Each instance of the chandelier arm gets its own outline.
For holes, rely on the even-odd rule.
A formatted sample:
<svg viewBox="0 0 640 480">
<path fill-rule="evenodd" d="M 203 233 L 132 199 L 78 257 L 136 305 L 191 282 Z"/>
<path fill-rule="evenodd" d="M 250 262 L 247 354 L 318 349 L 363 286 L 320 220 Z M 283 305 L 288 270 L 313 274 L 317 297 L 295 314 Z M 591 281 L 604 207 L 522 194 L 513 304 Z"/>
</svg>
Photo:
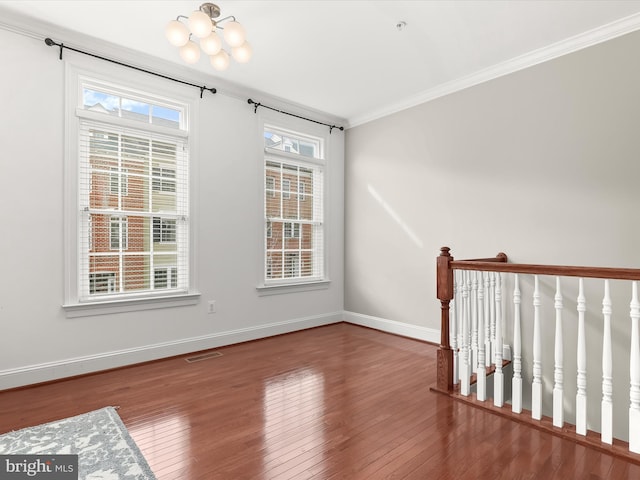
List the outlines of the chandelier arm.
<svg viewBox="0 0 640 480">
<path fill-rule="evenodd" d="M 236 16 L 230 15 L 232 16 L 223 17 L 225 18 L 216 21 L 216 28 L 220 28 L 218 29 L 224 30 L 224 29 L 220 24 L 229 20 L 231 20 L 235 22 L 237 21 L 235 17 Z"/>
</svg>

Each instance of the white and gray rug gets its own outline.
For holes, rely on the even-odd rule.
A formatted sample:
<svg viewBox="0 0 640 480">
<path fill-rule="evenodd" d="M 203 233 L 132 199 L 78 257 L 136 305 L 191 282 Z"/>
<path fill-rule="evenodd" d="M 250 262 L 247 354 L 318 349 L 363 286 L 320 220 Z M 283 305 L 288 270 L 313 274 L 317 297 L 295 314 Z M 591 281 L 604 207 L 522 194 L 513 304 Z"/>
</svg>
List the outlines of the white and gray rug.
<svg viewBox="0 0 640 480">
<path fill-rule="evenodd" d="M 78 479 L 83 480 L 155 480 L 155 477 L 145 459 L 113 407 L 108 407 L 88 413 L 0 435 L 0 455 L 78 454 Z"/>
</svg>

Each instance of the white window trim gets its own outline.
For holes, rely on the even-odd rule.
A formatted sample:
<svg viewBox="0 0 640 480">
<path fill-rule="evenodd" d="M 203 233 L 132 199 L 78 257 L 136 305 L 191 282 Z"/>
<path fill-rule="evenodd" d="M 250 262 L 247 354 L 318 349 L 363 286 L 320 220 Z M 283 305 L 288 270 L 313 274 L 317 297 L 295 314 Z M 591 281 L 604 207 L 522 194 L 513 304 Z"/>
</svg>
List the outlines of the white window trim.
<svg viewBox="0 0 640 480">
<path fill-rule="evenodd" d="M 276 284 L 260 285 L 256 287 L 259 296 L 263 296 L 301 292 L 329 289 L 332 280 L 328 279 L 294 283 Z"/>
<path fill-rule="evenodd" d="M 265 207 L 265 179 L 264 172 L 266 155 L 276 157 L 300 164 L 318 165 L 322 167 L 324 176 L 322 196 L 324 216 L 323 221 L 323 265 L 324 277 L 308 279 L 277 279 L 266 282 L 266 257 L 266 236 L 262 234 L 262 249 L 263 261 L 260 269 L 258 282 L 256 289 L 258 296 L 263 296 L 329 289 L 331 283 L 329 267 L 330 263 L 329 238 L 330 233 L 328 209 L 329 173 L 330 163 L 326 157 L 328 150 L 329 137 L 327 129 L 316 125 L 310 125 L 306 122 L 293 119 L 287 119 L 283 120 L 282 116 L 277 116 L 264 110 L 260 115 L 258 138 L 258 156 L 260 168 L 262 173 L 259 177 L 263 212 Z M 319 146 L 321 158 L 308 157 L 264 146 L 264 131 L 267 126 L 283 132 L 289 131 L 295 135 L 322 139 Z"/>
<path fill-rule="evenodd" d="M 152 292 L 139 297 L 133 296 L 123 299 L 99 299 L 89 302 L 80 302 L 78 295 L 80 245 L 78 243 L 79 213 L 80 209 L 77 196 L 78 172 L 77 167 L 79 126 L 81 118 L 104 121 L 103 115 L 78 108 L 77 99 L 81 97 L 82 80 L 87 77 L 102 81 L 106 84 L 122 84 L 118 79 L 123 78 L 123 68 L 102 64 L 98 65 L 92 64 L 91 70 L 65 59 L 65 96 L 67 103 L 65 117 L 65 127 L 64 226 L 65 237 L 64 264 L 64 299 L 62 306 L 68 318 L 72 318 L 194 305 L 200 302 L 200 293 L 197 289 L 197 242 L 192 227 L 197 221 L 198 206 L 191 199 L 197 197 L 197 162 L 189 162 L 190 175 L 190 212 L 189 256 L 188 260 L 189 280 L 188 290 L 183 293 Z M 152 91 L 157 94 L 178 100 L 187 105 L 189 110 L 184 119 L 184 126 L 188 128 L 192 117 L 197 119 L 198 99 L 191 89 L 169 86 L 161 80 L 151 78 L 147 75 L 127 70 L 127 84 L 141 91 Z M 147 125 L 134 122 L 130 126 L 163 134 L 168 134 L 188 138 L 188 144 L 192 159 L 196 156 L 197 132 L 190 130 L 188 134 L 184 131 L 151 124 Z M 127 126 L 127 119 L 122 119 L 122 126 Z"/>
</svg>

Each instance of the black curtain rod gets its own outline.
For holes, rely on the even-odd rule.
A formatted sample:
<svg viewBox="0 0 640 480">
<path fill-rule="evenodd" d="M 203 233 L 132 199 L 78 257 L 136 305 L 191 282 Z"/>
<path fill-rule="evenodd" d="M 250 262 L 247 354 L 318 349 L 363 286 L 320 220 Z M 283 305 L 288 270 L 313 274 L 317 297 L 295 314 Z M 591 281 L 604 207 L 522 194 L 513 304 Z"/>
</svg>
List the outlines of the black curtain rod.
<svg viewBox="0 0 640 480">
<path fill-rule="evenodd" d="M 72 51 L 86 55 L 119 65 L 169 80 L 179 83 L 198 88 L 200 91 L 200 98 L 204 97 L 202 93 L 206 90 L 214 94 L 217 92 L 216 88 L 210 87 L 202 86 L 181 80 L 134 66 L 121 62 L 84 51 L 67 46 L 62 43 L 57 43 L 50 38 L 44 40 L 47 46 L 58 46 L 60 50 L 59 55 L 59 59 L 62 60 L 63 53 L 62 53 L 65 48 Z"/>
<path fill-rule="evenodd" d="M 345 131 L 343 126 L 338 126 L 329 124 L 311 119 L 305 117 L 281 110 L 268 106 L 262 104 L 254 101 L 250 97 L 247 101 L 247 103 L 254 106 L 254 113 L 258 113 L 257 112 L 258 107 L 266 108 L 276 112 L 291 116 L 311 122 L 329 127 L 330 135 L 335 127 L 341 131 Z"/>
</svg>

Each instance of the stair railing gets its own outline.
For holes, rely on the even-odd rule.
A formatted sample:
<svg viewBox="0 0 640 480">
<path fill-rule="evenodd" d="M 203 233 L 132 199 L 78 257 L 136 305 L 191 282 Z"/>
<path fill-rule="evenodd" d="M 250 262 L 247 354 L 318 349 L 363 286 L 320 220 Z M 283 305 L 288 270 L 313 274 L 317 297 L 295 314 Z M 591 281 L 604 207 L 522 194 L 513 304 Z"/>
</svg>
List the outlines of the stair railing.
<svg viewBox="0 0 640 480">
<path fill-rule="evenodd" d="M 441 341 L 437 356 L 437 390 L 451 394 L 457 392 L 466 398 L 471 393 L 471 378 L 475 377 L 477 402 L 485 402 L 487 398 L 486 367 L 493 367 L 493 407 L 504 407 L 503 351 L 512 351 L 511 410 L 514 414 L 522 414 L 522 343 L 520 275 L 533 275 L 533 339 L 523 339 L 533 343 L 531 398 L 531 420 L 542 420 L 542 376 L 541 295 L 539 275 L 556 276 L 554 302 L 555 318 L 553 389 L 553 426 L 562 428 L 565 422 L 564 374 L 563 301 L 561 277 L 578 277 L 577 314 L 577 389 L 575 405 L 576 422 L 575 433 L 581 436 L 587 436 L 586 350 L 584 278 L 604 279 L 604 291 L 602 303 L 602 317 L 603 327 L 601 421 L 600 442 L 611 445 L 613 441 L 613 360 L 611 333 L 612 305 L 609 280 L 631 280 L 631 295 L 629 315 L 631 322 L 629 385 L 629 433 L 628 452 L 640 454 L 640 302 L 638 298 L 638 282 L 640 278 L 640 269 L 524 264 L 507 263 L 507 254 L 499 253 L 496 257 L 457 261 L 451 256 L 449 247 L 442 247 L 436 263 L 437 271 L 437 297 L 441 303 Z M 502 273 L 513 273 L 513 342 L 505 349 L 502 308 L 503 304 Z"/>
</svg>

